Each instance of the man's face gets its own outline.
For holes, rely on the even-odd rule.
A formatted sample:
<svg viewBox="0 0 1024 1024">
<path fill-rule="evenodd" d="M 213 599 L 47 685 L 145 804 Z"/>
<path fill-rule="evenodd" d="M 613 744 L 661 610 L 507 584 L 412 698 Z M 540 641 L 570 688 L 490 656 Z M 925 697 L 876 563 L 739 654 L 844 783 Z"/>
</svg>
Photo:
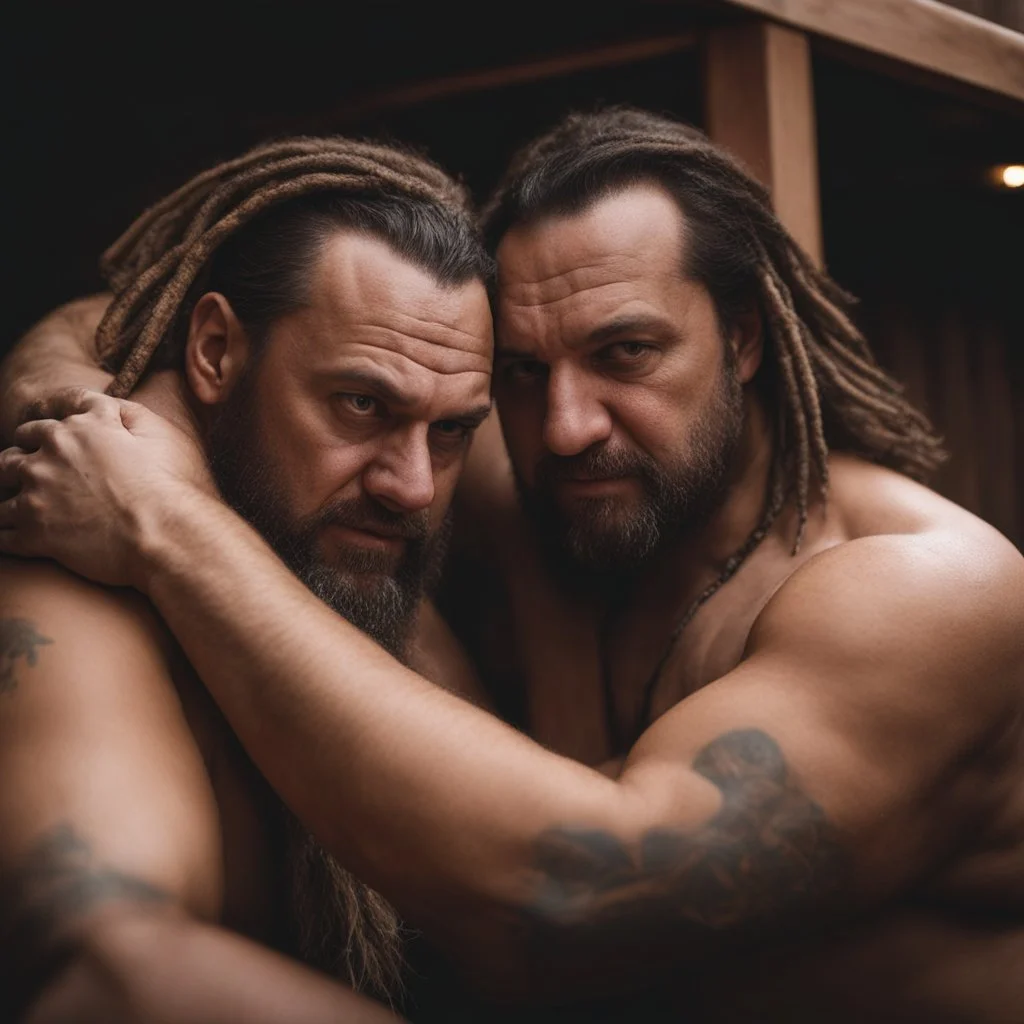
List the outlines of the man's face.
<svg viewBox="0 0 1024 1024">
<path fill-rule="evenodd" d="M 263 347 L 215 421 L 210 436 L 211 463 L 226 499 L 251 521 L 314 592 L 396 654 L 401 653 L 423 589 L 439 567 L 452 495 L 474 430 L 489 411 L 492 349 L 490 312 L 484 285 L 478 281 L 443 289 L 430 274 L 396 255 L 384 242 L 351 232 L 341 232 L 327 244 L 310 289 L 310 305 L 275 322 Z"/>
<path fill-rule="evenodd" d="M 731 346 L 724 342 L 709 292 L 681 272 L 686 223 L 673 198 L 655 186 L 638 184 L 600 200 L 578 215 L 554 217 L 510 230 L 498 248 L 499 296 L 494 392 L 523 503 L 549 547 L 576 567 L 620 571 L 638 567 L 666 542 L 702 524 L 723 500 L 743 420 L 742 390 Z"/>
</svg>

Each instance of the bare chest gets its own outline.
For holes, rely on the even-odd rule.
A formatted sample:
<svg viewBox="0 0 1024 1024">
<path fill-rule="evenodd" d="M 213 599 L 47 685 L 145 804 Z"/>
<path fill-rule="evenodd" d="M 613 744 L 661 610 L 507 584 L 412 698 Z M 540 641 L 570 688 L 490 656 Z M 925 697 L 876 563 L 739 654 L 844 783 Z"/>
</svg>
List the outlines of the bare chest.
<svg viewBox="0 0 1024 1024">
<path fill-rule="evenodd" d="M 739 575 L 702 604 L 689 621 L 683 623 L 694 602 L 693 594 L 669 602 L 645 601 L 643 594 L 597 602 L 580 593 L 566 593 L 529 552 L 520 552 L 504 566 L 499 586 L 492 586 L 478 622 L 482 623 L 475 647 L 484 679 L 501 678 L 521 696 L 524 724 L 532 737 L 553 750 L 592 766 L 622 756 L 651 721 L 708 683 L 727 674 L 742 660 L 750 629 L 771 595 L 802 560 L 768 556 L 752 560 Z"/>
<path fill-rule="evenodd" d="M 860 928 L 803 944 L 778 947 L 754 957 L 744 958 L 690 994 L 702 1007 L 698 1018 L 712 1024 L 737 1024 L 753 1020 L 782 1024 L 862 1024 L 868 1020 L 906 1024 L 956 1024 L 965 1020 L 985 1024 L 1009 1024 L 1023 1019 L 1024 995 L 1024 925 L 1003 926 L 967 924 L 938 911 L 925 908 L 895 908 Z"/>
</svg>

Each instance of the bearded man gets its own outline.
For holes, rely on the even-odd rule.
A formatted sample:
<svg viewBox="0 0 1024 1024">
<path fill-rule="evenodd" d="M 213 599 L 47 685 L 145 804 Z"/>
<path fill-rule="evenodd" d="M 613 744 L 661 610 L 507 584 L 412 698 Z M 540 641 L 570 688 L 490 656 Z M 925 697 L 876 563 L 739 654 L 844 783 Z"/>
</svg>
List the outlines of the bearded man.
<svg viewBox="0 0 1024 1024">
<path fill-rule="evenodd" d="M 115 297 L 98 326 L 101 349 L 118 372 L 116 390 L 134 395 L 200 444 L 220 492 L 263 535 L 312 594 L 402 659 L 465 693 L 473 679 L 425 595 L 437 573 L 446 538 L 449 502 L 474 429 L 490 410 L 491 326 L 485 283 L 491 268 L 463 190 L 432 164 L 400 149 L 340 139 L 285 139 L 206 172 L 144 214 L 104 258 Z M 5 894 L 0 925 L 4 1019 L 174 1021 L 394 1020 L 383 1007 L 257 944 L 273 946 L 379 997 L 397 1001 L 402 979 L 402 933 L 396 913 L 383 899 L 344 871 L 285 811 L 248 761 L 158 617 L 138 595 L 96 587 L 52 565 L 0 559 L 0 874 Z M 57 316 L 93 331 L 106 301 L 86 301 Z"/>
<path fill-rule="evenodd" d="M 571 118 L 517 157 L 491 205 L 486 225 L 498 262 L 496 395 L 509 462 L 489 443 L 476 448 L 460 502 L 475 587 L 449 601 L 485 673 L 520 701 L 530 738 L 432 685 L 317 604 L 254 531 L 218 499 L 194 445 L 140 406 L 82 392 L 53 403 L 54 418 L 22 426 L 0 472 L 21 494 L 0 507 L 0 544 L 13 553 L 49 555 L 95 580 L 139 587 L 160 611 L 253 759 L 325 846 L 449 949 L 475 983 L 524 1002 L 578 1004 L 583 1018 L 976 1022 L 1012 1021 L 1024 997 L 1024 561 L 1005 537 L 916 482 L 942 454 L 926 422 L 877 364 L 846 314 L 846 296 L 802 253 L 771 212 L 767 192 L 695 130 L 639 111 L 619 110 Z"/>
</svg>

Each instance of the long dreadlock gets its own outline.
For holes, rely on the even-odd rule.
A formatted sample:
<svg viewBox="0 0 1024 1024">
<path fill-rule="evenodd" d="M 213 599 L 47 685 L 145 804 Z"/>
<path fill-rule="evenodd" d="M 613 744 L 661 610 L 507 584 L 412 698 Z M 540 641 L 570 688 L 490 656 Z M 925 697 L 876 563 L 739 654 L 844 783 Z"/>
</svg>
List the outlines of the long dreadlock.
<svg viewBox="0 0 1024 1024">
<path fill-rule="evenodd" d="M 216 250 L 245 225 L 284 201 L 321 192 L 363 198 L 403 197 L 435 205 L 468 222 L 472 215 L 467 191 L 434 164 L 415 153 L 393 146 L 339 137 L 295 137 L 260 146 L 200 174 L 143 213 L 104 254 L 99 265 L 115 296 L 97 330 L 97 347 L 106 364 L 118 372 L 107 392 L 118 397 L 126 396 L 140 379 L 161 341 L 168 337 L 180 318 L 190 290 Z"/>
<path fill-rule="evenodd" d="M 768 190 L 697 129 L 664 117 L 629 107 L 614 107 L 596 113 L 574 114 L 518 152 L 483 212 L 484 232 L 492 253 L 509 228 L 551 215 L 578 213 L 598 199 L 632 183 L 653 181 L 673 194 L 688 222 L 684 270 L 708 288 L 724 327 L 738 310 L 756 304 L 763 314 L 766 358 L 762 370 L 774 415 L 774 456 L 760 521 L 716 577 L 683 612 L 646 692 L 644 720 L 649 718 L 651 694 L 679 636 L 701 607 L 732 577 L 769 532 L 791 497 L 798 515 L 792 554 L 801 548 L 814 491 L 827 499 L 829 448 L 849 452 L 923 480 L 946 456 L 926 417 L 906 401 L 902 387 L 877 364 L 865 340 L 848 315 L 854 299 L 813 263 L 774 215 Z"/>
<path fill-rule="evenodd" d="M 490 267 L 466 190 L 426 158 L 398 147 L 338 137 L 298 137 L 266 144 L 202 173 L 144 212 L 102 257 L 101 268 L 115 295 L 97 330 L 97 346 L 106 366 L 117 373 L 107 392 L 120 398 L 130 393 L 148 367 L 172 361 L 195 300 L 209 282 L 232 282 L 228 297 L 242 321 L 244 310 L 259 327 L 296 300 L 323 232 L 346 226 L 375 231 L 404 255 L 428 265 L 442 284 L 488 276 Z M 393 907 L 329 856 L 283 807 L 279 808 L 286 848 L 288 913 L 295 950 L 304 960 L 390 1002 L 403 988 L 403 927 Z"/>
</svg>

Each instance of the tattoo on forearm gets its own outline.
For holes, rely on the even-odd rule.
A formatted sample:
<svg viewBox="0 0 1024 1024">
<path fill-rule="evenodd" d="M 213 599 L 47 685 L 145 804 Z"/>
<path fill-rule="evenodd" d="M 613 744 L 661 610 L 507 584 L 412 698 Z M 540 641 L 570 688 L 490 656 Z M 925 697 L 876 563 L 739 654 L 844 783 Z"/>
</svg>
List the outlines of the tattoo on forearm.
<svg viewBox="0 0 1024 1024">
<path fill-rule="evenodd" d="M 18 618 L 0 618 L 0 694 L 11 692 L 16 689 L 15 667 L 17 660 L 23 658 L 29 667 L 36 666 L 38 658 L 37 647 L 55 643 L 51 638 L 41 635 L 32 621 Z"/>
<path fill-rule="evenodd" d="M 115 902 L 154 905 L 168 902 L 170 895 L 148 881 L 96 863 L 90 844 L 65 822 L 43 836 L 30 851 L 21 868 L 6 878 L 0 892 L 0 944 L 7 962 L 20 965 L 19 976 L 12 979 L 25 984 L 48 971 L 53 962 L 60 959 L 67 929 L 84 915 L 102 905 Z"/>
<path fill-rule="evenodd" d="M 793 777 L 776 742 L 763 731 L 751 729 L 724 733 L 701 750 L 692 767 L 721 790 L 721 808 L 706 824 L 692 831 L 657 829 L 645 834 L 634 851 L 611 833 L 565 828 L 550 830 L 537 843 L 537 862 L 544 879 L 528 916 L 534 937 L 545 947 L 551 942 L 575 946 L 581 955 L 671 950 L 680 957 L 718 944 L 799 926 L 811 911 L 829 903 L 842 888 L 849 868 L 835 828 Z"/>
</svg>

